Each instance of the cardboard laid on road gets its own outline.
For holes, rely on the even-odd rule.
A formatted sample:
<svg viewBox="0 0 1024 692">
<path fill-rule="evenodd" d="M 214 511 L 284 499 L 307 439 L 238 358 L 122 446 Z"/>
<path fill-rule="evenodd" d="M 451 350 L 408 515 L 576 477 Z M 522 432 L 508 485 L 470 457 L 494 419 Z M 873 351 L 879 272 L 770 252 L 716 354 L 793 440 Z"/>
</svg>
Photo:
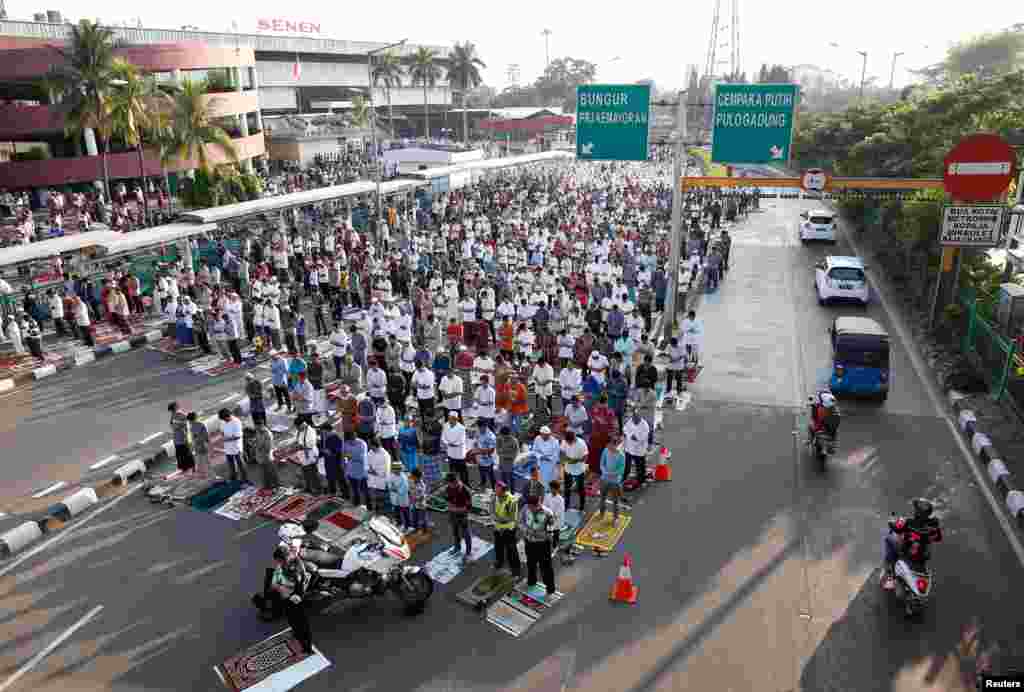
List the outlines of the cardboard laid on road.
<svg viewBox="0 0 1024 692">
<path fill-rule="evenodd" d="M 602 519 L 597 513 L 592 516 L 580 531 L 576 539 L 576 544 L 581 547 L 590 548 L 604 552 L 612 552 L 631 522 L 632 517 L 628 514 L 620 514 L 616 526 L 612 525 L 613 517 L 610 509 Z"/>
<path fill-rule="evenodd" d="M 326 502 L 328 498 L 317 497 L 303 493 L 296 493 L 259 512 L 263 516 L 283 522 L 291 522 L 300 523 L 306 516 L 310 512 Z"/>
<path fill-rule="evenodd" d="M 477 579 L 467 588 L 456 595 L 457 599 L 473 607 L 478 607 L 492 603 L 509 593 L 514 589 L 519 578 L 509 573 L 498 573 L 484 576 Z"/>
<path fill-rule="evenodd" d="M 250 518 L 284 498 L 292 494 L 291 489 L 284 488 L 270 489 L 263 489 L 250 486 L 242 489 L 236 493 L 225 503 L 214 511 L 215 514 L 237 521 Z"/>
<path fill-rule="evenodd" d="M 152 486 L 147 492 L 147 497 L 156 502 L 187 502 L 196 495 L 207 490 L 220 482 L 219 478 L 209 475 L 194 473 L 179 476 L 171 480 L 160 482 Z"/>
<path fill-rule="evenodd" d="M 332 665 L 315 647 L 312 654 L 303 653 L 301 645 L 290 629 L 275 635 L 228 659 L 214 669 L 226 687 L 233 692 L 278 692 L 290 689 Z"/>
<path fill-rule="evenodd" d="M 327 517 L 343 510 L 346 507 L 342 501 L 335 499 L 327 499 L 327 500 L 308 512 L 304 519 L 309 520 L 315 520 L 319 522 Z"/>
<path fill-rule="evenodd" d="M 445 584 L 449 583 L 462 572 L 464 566 L 462 560 L 462 553 L 453 553 L 449 550 L 445 550 L 426 564 L 424 569 L 431 578 L 438 583 Z M 492 544 L 474 537 L 472 544 L 472 551 L 468 558 L 467 562 L 474 562 L 489 553 L 494 548 Z"/>
<path fill-rule="evenodd" d="M 519 637 L 539 620 L 539 616 L 536 612 L 517 605 L 514 601 L 504 597 L 489 607 L 487 613 L 487 621 L 501 630 L 514 637 Z"/>
</svg>

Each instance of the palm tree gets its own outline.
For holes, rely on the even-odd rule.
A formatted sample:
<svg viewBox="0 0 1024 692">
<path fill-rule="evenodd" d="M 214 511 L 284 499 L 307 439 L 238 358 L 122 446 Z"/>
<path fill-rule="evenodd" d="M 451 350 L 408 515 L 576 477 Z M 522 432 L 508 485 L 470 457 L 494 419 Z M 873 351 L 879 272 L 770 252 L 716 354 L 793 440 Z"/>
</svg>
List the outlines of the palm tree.
<svg viewBox="0 0 1024 692">
<path fill-rule="evenodd" d="M 352 112 L 351 116 L 353 126 L 358 127 L 364 127 L 368 125 L 370 120 L 370 107 L 369 100 L 359 95 L 355 95 L 352 100 Z"/>
<path fill-rule="evenodd" d="M 428 140 L 430 135 L 429 124 L 429 106 L 428 89 L 435 87 L 442 76 L 442 69 L 437 62 L 437 53 L 432 49 L 420 46 L 410 59 L 409 73 L 413 86 L 422 85 L 424 94 L 425 116 L 425 124 L 426 136 Z"/>
<path fill-rule="evenodd" d="M 468 128 L 468 94 L 470 90 L 479 86 L 483 80 L 479 70 L 487 66 L 477 54 L 475 46 L 472 42 L 467 41 L 461 44 L 456 43 L 450 56 L 450 61 L 447 71 L 447 78 L 450 84 L 457 86 L 462 94 L 463 139 L 467 146 L 469 141 Z"/>
<path fill-rule="evenodd" d="M 390 50 L 381 55 L 379 60 L 372 71 L 373 87 L 383 86 L 385 90 L 388 108 L 389 120 L 389 127 L 394 137 L 393 110 L 391 92 L 393 88 L 400 87 L 405 70 L 397 53 Z"/>
<path fill-rule="evenodd" d="M 56 49 L 61 57 L 61 62 L 53 67 L 45 79 L 59 95 L 57 110 L 63 116 L 66 136 L 80 136 L 90 130 L 101 138 L 103 145 L 101 154 L 106 202 L 110 201 L 110 190 L 107 157 L 111 129 L 109 99 L 115 78 L 112 70 L 116 41 L 112 31 L 84 18 L 78 25 L 73 25 L 67 46 Z"/>
<path fill-rule="evenodd" d="M 175 104 L 172 128 L 175 134 L 177 158 L 184 160 L 195 159 L 200 169 L 208 173 L 211 169 L 206 145 L 212 145 L 218 148 L 234 162 L 238 161 L 237 151 L 228 133 L 215 123 L 216 98 L 205 103 L 203 98 L 207 92 L 205 84 L 185 80 L 174 97 Z"/>
<path fill-rule="evenodd" d="M 144 220 L 148 223 L 148 198 L 145 187 L 145 166 L 143 146 L 145 137 L 152 132 L 154 123 L 161 113 L 169 112 L 173 102 L 168 94 L 159 88 L 153 76 L 142 72 L 132 65 L 121 59 L 115 59 L 112 69 L 115 78 L 114 83 L 117 88 L 113 91 L 110 101 L 110 110 L 112 134 L 120 138 L 126 145 L 134 147 L 138 155 L 140 180 L 142 187 Z"/>
</svg>

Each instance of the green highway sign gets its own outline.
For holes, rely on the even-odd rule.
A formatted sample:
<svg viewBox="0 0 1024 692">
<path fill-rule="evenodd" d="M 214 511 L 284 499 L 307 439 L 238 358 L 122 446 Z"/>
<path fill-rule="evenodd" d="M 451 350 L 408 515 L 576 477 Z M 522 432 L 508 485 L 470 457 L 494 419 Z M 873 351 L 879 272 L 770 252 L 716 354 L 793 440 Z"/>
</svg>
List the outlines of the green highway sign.
<svg viewBox="0 0 1024 692">
<path fill-rule="evenodd" d="M 748 84 L 722 83 L 715 86 L 712 150 L 712 162 L 730 164 L 784 163 L 789 161 L 793 132 L 793 121 L 800 88 L 794 84 Z"/>
<path fill-rule="evenodd" d="M 576 139 L 576 155 L 579 160 L 648 160 L 648 151 L 650 96 L 650 85 L 591 85 L 577 86 Z"/>
</svg>

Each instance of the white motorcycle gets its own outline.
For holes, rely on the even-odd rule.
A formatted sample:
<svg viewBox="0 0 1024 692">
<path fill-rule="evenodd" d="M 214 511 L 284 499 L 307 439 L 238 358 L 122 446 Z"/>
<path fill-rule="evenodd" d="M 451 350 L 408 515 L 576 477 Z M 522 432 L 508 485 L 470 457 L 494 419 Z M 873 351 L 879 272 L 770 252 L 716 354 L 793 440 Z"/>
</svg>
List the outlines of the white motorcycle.
<svg viewBox="0 0 1024 692">
<path fill-rule="evenodd" d="M 319 541 L 313 535 L 318 522 L 304 522 L 303 526 L 291 523 L 283 525 L 279 531 L 280 543 L 297 562 L 299 577 L 303 580 L 302 598 L 305 603 L 323 603 L 346 598 L 367 598 L 393 591 L 403 603 L 408 614 L 421 613 L 434 590 L 433 581 L 419 566 L 405 565 L 413 552 L 401 531 L 388 518 L 377 516 L 367 521 L 368 532 L 355 530 L 355 536 L 338 547 Z M 274 570 L 267 570 L 263 593 L 254 595 L 252 600 L 266 618 L 273 619 L 282 614 L 281 602 L 269 584 Z"/>
<path fill-rule="evenodd" d="M 906 617 L 914 617 L 923 611 L 929 599 L 933 585 L 933 574 L 927 563 L 927 553 L 923 553 L 924 559 L 917 561 L 913 561 L 902 555 L 896 560 L 891 573 L 886 576 L 883 572 L 882 588 L 892 592 L 895 598 L 903 602 Z M 921 541 L 925 538 L 912 533 L 907 539 L 911 541 Z M 889 521 L 890 532 L 894 532 L 896 518 L 894 514 Z"/>
</svg>

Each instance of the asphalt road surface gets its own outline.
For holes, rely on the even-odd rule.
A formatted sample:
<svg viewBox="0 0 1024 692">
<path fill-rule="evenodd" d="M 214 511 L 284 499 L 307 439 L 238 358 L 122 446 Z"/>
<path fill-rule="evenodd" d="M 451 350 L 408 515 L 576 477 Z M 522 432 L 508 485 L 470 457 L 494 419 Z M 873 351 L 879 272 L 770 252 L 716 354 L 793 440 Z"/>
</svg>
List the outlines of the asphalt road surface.
<svg viewBox="0 0 1024 692">
<path fill-rule="evenodd" d="M 437 591 L 424 614 L 410 620 L 392 600 L 372 601 L 313 618 L 315 641 L 333 665 L 302 685 L 301 690 L 415 691 L 518 690 L 923 690 L 921 659 L 951 653 L 967 625 L 981 628 L 981 653 L 992 649 L 995 671 L 1024 670 L 1024 631 L 1012 586 L 1024 583 L 1024 572 L 969 472 L 956 440 L 937 412 L 894 328 L 893 391 L 886 404 L 845 402 L 838 454 L 823 474 L 814 469 L 800 441 L 804 399 L 827 373 L 829 353 L 825 330 L 834 314 L 863 313 L 863 308 L 821 308 L 814 298 L 811 269 L 815 259 L 844 248 L 801 247 L 794 237 L 793 220 L 811 202 L 769 202 L 735 228 L 732 268 L 718 292 L 707 296 L 698 311 L 705 324 L 705 368 L 685 412 L 666 414 L 665 442 L 674 450 L 674 482 L 653 486 L 637 501 L 633 523 L 613 556 L 584 556 L 558 572 L 565 599 L 521 639 L 507 637 L 454 597 L 491 566 L 489 556 Z M 136 494 L 109 501 L 36 555 L 0 568 L 0 690 L 220 690 L 213 666 L 283 627 L 259 622 L 249 602 L 275 543 L 275 525 L 256 520 L 237 523 L 186 508 L 159 510 Z M 920 621 L 908 621 L 877 585 L 882 533 L 889 511 L 905 511 L 911 498 L 922 494 L 936 501 L 947 537 L 934 551 L 935 597 Z M 164 426 L 158 380 L 190 385 L 177 374 L 152 371 L 149 384 L 123 382 L 118 392 L 152 397 L 152 405 L 132 397 L 116 420 L 89 429 L 81 412 L 64 413 L 81 428 L 33 428 L 25 447 L 65 448 L 112 448 L 104 434 L 146 434 L 145 412 L 154 407 L 152 429 Z M 640 601 L 634 606 L 610 604 L 607 596 L 625 551 L 632 554 Z M 417 549 L 413 561 L 423 563 L 449 544 L 444 534 L 435 544 Z M 865 312 L 892 328 L 890 319 L 876 302 Z M 127 372 L 128 361 L 116 361 L 114 372 Z"/>
</svg>

